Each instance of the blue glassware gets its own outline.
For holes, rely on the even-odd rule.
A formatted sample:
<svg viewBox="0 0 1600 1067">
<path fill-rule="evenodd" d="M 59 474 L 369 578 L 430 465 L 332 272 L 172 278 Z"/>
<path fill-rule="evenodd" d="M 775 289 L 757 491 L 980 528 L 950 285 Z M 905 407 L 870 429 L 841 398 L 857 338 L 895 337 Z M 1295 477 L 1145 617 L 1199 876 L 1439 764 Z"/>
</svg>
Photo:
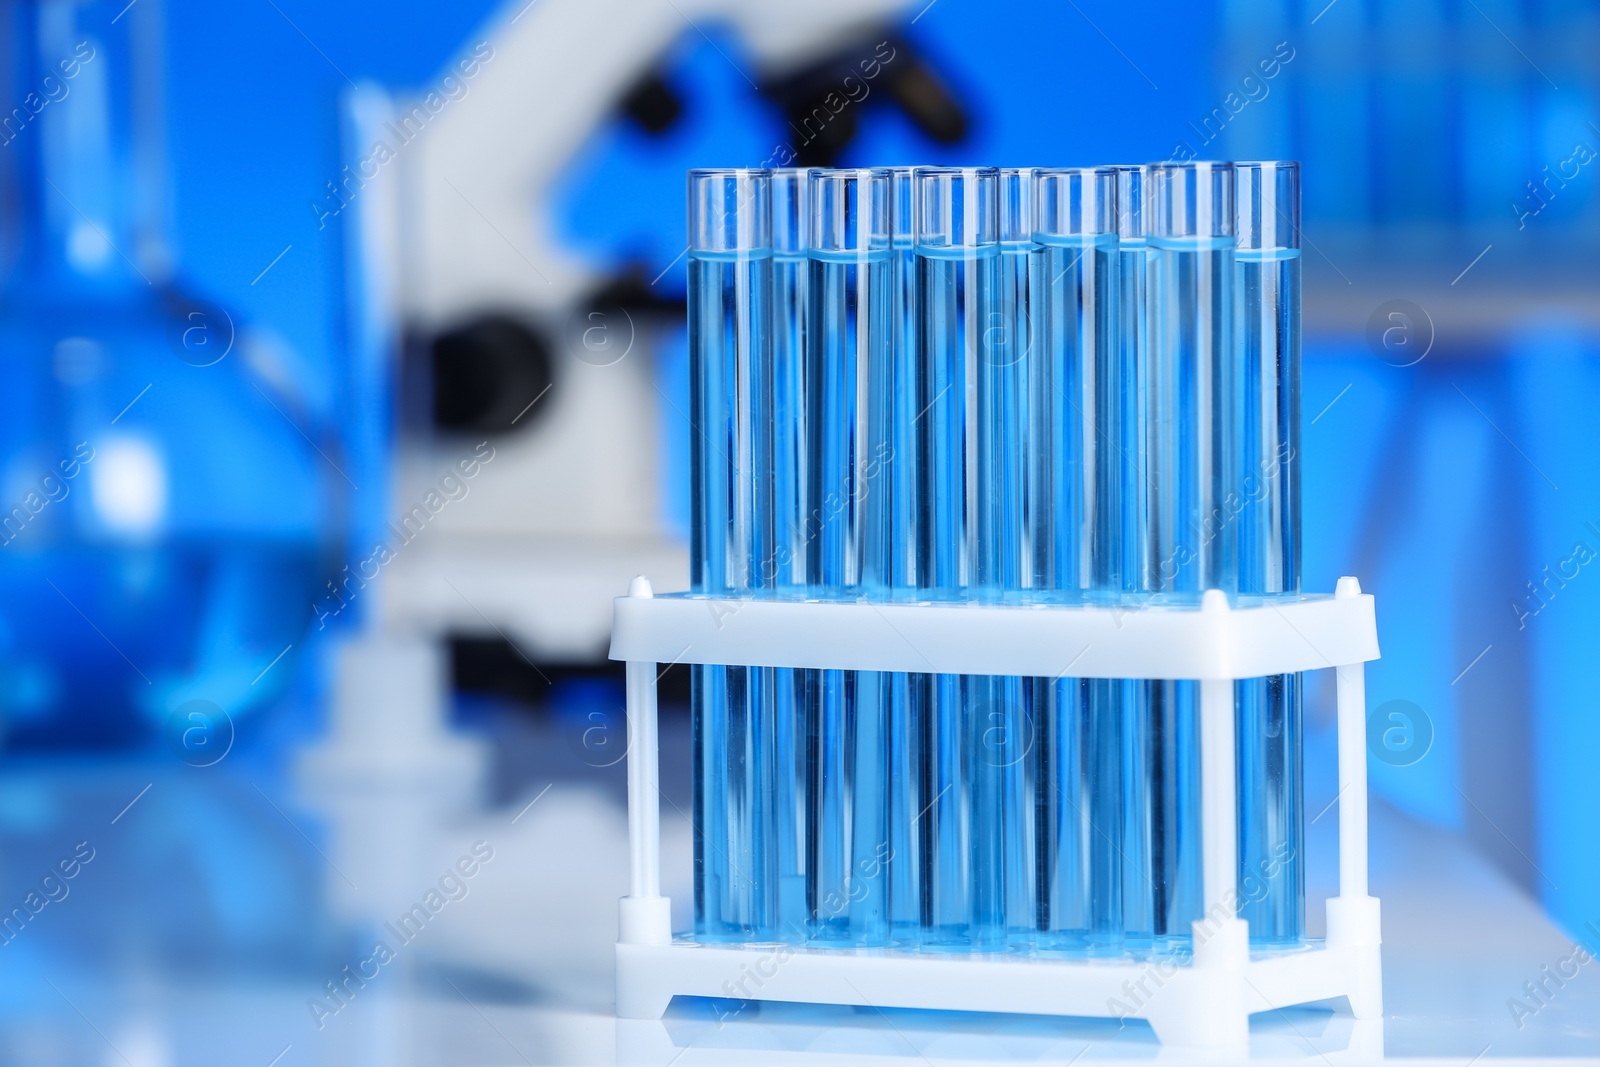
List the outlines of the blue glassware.
<svg viewBox="0 0 1600 1067">
<path fill-rule="evenodd" d="M 1146 373 L 1149 492 L 1144 548 L 1152 592 L 1174 603 L 1197 605 L 1203 591 L 1214 588 L 1236 595 L 1238 584 L 1235 528 L 1226 509 L 1235 482 L 1237 355 L 1234 339 L 1234 174 L 1230 163 L 1160 164 L 1150 168 L 1147 362 Z M 1158 942 L 1188 942 L 1191 923 L 1202 915 L 1199 812 L 1198 683 L 1166 681 L 1149 686 L 1155 824 L 1152 847 L 1155 888 L 1155 935 Z"/>
<path fill-rule="evenodd" d="M 893 168 L 890 173 L 890 299 L 891 357 L 890 454 L 887 471 L 890 506 L 890 564 L 887 575 L 892 598 L 914 597 L 918 579 L 917 554 L 916 425 L 920 409 L 920 362 L 916 242 L 916 185 L 913 168 Z M 892 932 L 897 943 L 915 946 L 926 922 L 920 814 L 923 808 L 924 748 L 922 741 L 931 704 L 933 676 L 924 674 L 891 675 L 890 907 Z"/>
<path fill-rule="evenodd" d="M 148 44 L 158 38 L 160 7 L 65 1 L 11 4 L 4 10 L 9 99 L 27 104 L 7 113 L 0 176 L 11 225 L 4 235 L 0 333 L 0 453 L 5 460 L 0 516 L 0 597 L 15 610 L 0 627 L 0 710 L 11 745 L 131 744 L 163 725 L 186 760 L 205 756 L 182 748 L 196 725 L 214 726 L 270 703 L 286 692 L 310 627 L 326 626 L 367 582 L 347 566 L 344 514 L 354 488 L 331 412 L 230 314 L 179 285 L 165 234 L 160 54 Z M 313 608 L 331 574 L 329 608 Z"/>
<path fill-rule="evenodd" d="M 691 372 L 691 590 L 712 595 L 749 595 L 772 586 L 759 565 L 775 551 L 771 499 L 757 500 L 760 463 L 772 461 L 770 394 L 760 387 L 759 376 L 771 372 L 772 284 L 770 173 L 764 170 L 700 170 L 689 175 L 688 310 Z M 778 771 L 773 701 L 759 690 L 763 671 L 706 664 L 692 670 L 691 703 L 694 762 L 695 933 L 705 941 L 769 940 L 778 927 L 777 807 L 773 793 Z"/>
<path fill-rule="evenodd" d="M 1241 509 L 1238 518 L 1240 592 L 1246 595 L 1293 596 L 1300 592 L 1300 485 L 1299 470 L 1300 316 L 1299 167 L 1293 162 L 1235 163 L 1237 186 L 1236 265 L 1241 384 L 1239 478 Z M 1237 682 L 1240 827 L 1240 916 L 1248 921 L 1253 942 L 1296 945 L 1304 938 L 1304 871 L 1302 783 L 1302 688 L 1300 675 L 1283 675 Z"/>
<path fill-rule="evenodd" d="M 778 595 L 805 595 L 809 453 L 806 331 L 810 308 L 807 301 L 809 220 L 808 168 L 789 168 L 773 171 L 771 178 L 773 270 L 771 379 L 763 378 L 760 387 L 769 391 L 772 422 L 771 496 L 773 505 L 771 557 L 760 564 Z M 803 698 L 808 672 L 781 667 L 759 671 L 773 703 L 777 768 L 776 805 L 781 937 L 802 942 L 808 935 L 810 916 L 806 881 L 811 849 L 808 836 L 810 744 Z"/>
<path fill-rule="evenodd" d="M 978 587 L 977 540 L 979 533 L 979 380 L 987 358 L 984 346 L 995 323 L 998 270 L 998 172 L 992 168 L 929 168 L 916 171 L 919 226 L 916 236 L 920 370 L 916 439 L 918 588 L 924 598 L 958 600 L 970 595 L 999 595 L 1003 589 Z M 994 700 L 989 679 L 936 675 L 920 738 L 924 768 L 919 825 L 924 903 L 923 948 L 938 950 L 994 950 L 1005 942 L 1003 846 L 1005 815 L 1002 768 L 987 753 Z"/>
<path fill-rule="evenodd" d="M 809 432 L 816 442 L 811 469 L 812 532 L 808 542 L 807 578 L 813 596 L 885 599 L 890 577 L 892 357 L 888 172 L 883 170 L 822 170 L 810 176 L 811 222 L 807 380 L 811 390 Z M 869 946 L 887 944 L 890 933 L 890 676 L 884 672 L 807 671 L 812 685 L 807 709 L 813 718 L 809 837 L 812 848 L 808 885 L 814 942 Z"/>
<path fill-rule="evenodd" d="M 1043 303 L 1044 340 L 1034 376 L 1034 428 L 1033 582 L 1037 596 L 1060 602 L 1114 602 L 1122 583 L 1119 532 L 1122 390 L 1118 336 L 1118 249 L 1115 172 L 1109 168 L 1041 171 L 1036 239 L 1041 247 L 1038 268 Z M 1061 678 L 1041 680 L 1036 702 L 1040 726 L 1038 757 L 1039 948 L 1058 951 L 1107 951 L 1122 943 L 1123 730 L 1125 683 L 1115 680 Z"/>
</svg>

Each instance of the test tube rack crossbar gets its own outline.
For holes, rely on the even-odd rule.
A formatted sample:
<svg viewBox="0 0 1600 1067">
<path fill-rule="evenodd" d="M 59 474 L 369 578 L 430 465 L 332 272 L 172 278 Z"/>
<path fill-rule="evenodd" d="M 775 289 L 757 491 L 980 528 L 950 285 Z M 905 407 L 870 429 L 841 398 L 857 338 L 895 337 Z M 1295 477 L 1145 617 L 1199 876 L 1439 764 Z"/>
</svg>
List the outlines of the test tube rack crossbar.
<svg viewBox="0 0 1600 1067">
<path fill-rule="evenodd" d="M 969 1011 L 1146 1019 L 1163 1044 L 1237 1049 L 1247 1043 L 1249 1014 L 1344 995 L 1357 1020 L 1381 1015 L 1380 902 L 1368 894 L 1364 664 L 1379 657 L 1373 598 L 1346 576 L 1332 595 L 1235 601 L 1213 589 L 1195 605 L 1105 606 L 789 600 L 654 594 L 643 577 L 615 602 L 611 658 L 626 662 L 631 890 L 621 901 L 616 963 L 616 1008 L 619 1018 L 658 1019 L 675 995 Z M 1194 680 L 1200 683 L 1201 812 L 1203 917 L 1193 924 L 1194 952 L 1184 965 L 1125 960 L 1037 958 L 1008 954 L 934 954 L 888 949 L 814 949 L 789 945 L 710 945 L 672 936 L 669 900 L 660 894 L 659 810 L 656 677 L 661 662 L 953 674 Z M 1238 917 L 1234 680 L 1321 669 L 1336 671 L 1339 850 L 1339 894 L 1326 902 L 1326 938 L 1301 950 L 1251 956 L 1246 922 Z"/>
</svg>

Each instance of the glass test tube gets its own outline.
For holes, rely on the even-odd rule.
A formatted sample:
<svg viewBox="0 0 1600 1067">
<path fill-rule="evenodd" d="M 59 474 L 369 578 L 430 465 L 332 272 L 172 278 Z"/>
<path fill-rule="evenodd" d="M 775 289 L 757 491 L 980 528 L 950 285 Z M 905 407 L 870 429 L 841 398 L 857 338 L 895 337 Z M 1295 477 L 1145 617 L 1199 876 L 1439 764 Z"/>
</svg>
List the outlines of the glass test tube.
<svg viewBox="0 0 1600 1067">
<path fill-rule="evenodd" d="M 920 413 L 917 284 L 915 248 L 915 185 L 913 168 L 905 167 L 890 170 L 890 295 L 892 387 L 889 479 L 891 564 L 888 574 L 892 597 L 914 596 L 918 573 L 916 563 L 915 421 Z M 890 902 L 892 933 L 897 943 L 915 946 L 925 921 L 919 822 L 924 764 L 920 756 L 925 717 L 931 701 L 932 675 L 898 674 L 891 676 L 891 829 Z"/>
<path fill-rule="evenodd" d="M 1241 373 L 1240 450 L 1239 581 L 1241 595 L 1297 595 L 1300 590 L 1300 502 L 1299 453 L 1301 252 L 1299 245 L 1299 167 L 1293 162 L 1237 162 L 1236 284 Z M 1240 916 L 1248 921 L 1253 941 L 1293 945 L 1304 938 L 1304 893 L 1301 677 L 1297 673 L 1237 682 L 1240 826 Z"/>
<path fill-rule="evenodd" d="M 1149 473 L 1146 452 L 1145 376 L 1147 323 L 1146 299 L 1149 253 L 1145 227 L 1147 186 L 1144 167 L 1117 165 L 1118 337 L 1121 406 L 1119 439 L 1121 495 L 1118 508 L 1123 590 L 1134 606 L 1145 601 L 1154 590 L 1140 543 L 1145 531 Z M 1163 827 L 1161 810 L 1154 802 L 1159 775 L 1160 723 L 1152 719 L 1151 681 L 1130 679 L 1125 685 L 1124 735 L 1123 908 L 1124 946 L 1130 950 L 1150 949 L 1154 938 L 1157 890 L 1153 849 Z"/>
<path fill-rule="evenodd" d="M 808 579 L 814 596 L 885 598 L 891 562 L 889 468 L 892 393 L 889 204 L 889 173 L 884 170 L 819 170 L 808 180 L 811 221 L 808 345 L 809 423 L 814 445 L 810 459 L 813 535 L 808 543 Z M 811 736 L 813 778 L 810 789 L 812 854 L 808 882 L 813 941 L 861 946 L 885 945 L 889 937 L 889 676 L 883 672 L 807 671 L 814 683 L 808 701 L 817 725 Z"/>
<path fill-rule="evenodd" d="M 1036 239 L 1041 246 L 1039 274 L 1044 301 L 1045 342 L 1034 372 L 1034 412 L 1033 579 L 1041 597 L 1109 602 L 1121 592 L 1122 570 L 1118 532 L 1123 390 L 1118 339 L 1118 255 L 1116 175 L 1110 167 L 1041 171 Z M 1062 678 L 1042 681 L 1039 688 L 1038 821 L 1039 948 L 1050 951 L 1108 951 L 1122 941 L 1123 681 Z"/>
<path fill-rule="evenodd" d="M 771 381 L 762 382 L 771 397 L 773 455 L 771 467 L 773 512 L 771 557 L 762 561 L 777 595 L 804 595 L 806 579 L 807 420 L 806 409 L 807 246 L 809 238 L 807 168 L 785 168 L 771 172 L 773 268 Z M 807 726 L 801 697 L 804 672 L 788 668 L 767 668 L 756 672 L 773 706 L 777 751 L 778 780 L 774 801 L 778 823 L 779 937 L 797 944 L 808 937 L 809 912 L 805 882 L 810 850 L 807 834 Z"/>
<path fill-rule="evenodd" d="M 998 253 L 997 171 L 992 168 L 926 168 L 916 170 L 918 223 L 915 252 L 917 275 L 920 367 L 918 415 L 914 419 L 917 442 L 917 584 L 924 597 L 956 599 L 974 586 L 978 519 L 978 385 L 986 332 L 993 324 Z M 925 919 L 921 947 L 938 950 L 991 950 L 1003 946 L 1005 933 L 1001 843 L 1004 821 L 1001 769 L 984 759 L 983 680 L 941 675 L 936 676 L 920 742 L 925 763 L 919 821 Z"/>
<path fill-rule="evenodd" d="M 1147 227 L 1149 247 L 1147 364 L 1149 495 L 1144 546 L 1153 591 L 1171 600 L 1195 604 L 1210 587 L 1237 593 L 1234 524 L 1225 510 L 1235 473 L 1233 391 L 1237 386 L 1233 329 L 1234 283 L 1234 173 L 1230 163 L 1194 162 L 1151 166 Z M 1161 814 L 1158 839 L 1154 841 L 1157 943 L 1186 942 L 1203 910 L 1200 857 L 1198 682 L 1170 681 L 1150 685 L 1156 761 L 1155 803 Z"/>
<path fill-rule="evenodd" d="M 771 507 L 757 500 L 759 459 L 770 459 L 772 422 L 757 379 L 771 365 L 772 277 L 770 174 L 761 169 L 691 170 L 688 181 L 690 232 L 688 306 L 691 389 L 691 589 L 708 595 L 747 595 L 765 585 L 759 561 L 769 548 Z M 691 696 L 694 761 L 695 937 L 710 942 L 768 940 L 775 934 L 777 913 L 776 811 L 773 803 L 776 755 L 771 702 L 753 699 L 750 669 L 707 665 L 693 668 Z"/>
<path fill-rule="evenodd" d="M 1032 168 L 1006 168 L 999 171 L 999 254 L 993 326 L 986 330 L 979 379 L 979 518 L 976 583 L 984 589 L 1018 593 L 1031 585 L 1033 558 L 1028 518 L 1031 370 L 1038 340 L 1035 255 L 1036 171 Z M 977 712 L 986 725 L 981 758 L 999 768 L 1005 817 L 1002 842 L 1006 935 L 1010 943 L 1031 948 L 1036 935 L 1035 802 L 1034 746 L 1037 718 L 1030 704 L 1035 690 L 1034 678 L 994 677 L 979 680 L 988 692 Z"/>
</svg>

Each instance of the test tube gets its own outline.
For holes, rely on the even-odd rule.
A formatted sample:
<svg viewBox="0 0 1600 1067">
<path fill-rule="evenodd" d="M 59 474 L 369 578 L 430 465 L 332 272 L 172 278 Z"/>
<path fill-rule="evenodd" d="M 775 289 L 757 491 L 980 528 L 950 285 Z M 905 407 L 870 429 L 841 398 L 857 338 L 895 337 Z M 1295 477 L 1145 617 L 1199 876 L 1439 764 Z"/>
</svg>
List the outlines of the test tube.
<svg viewBox="0 0 1600 1067">
<path fill-rule="evenodd" d="M 1145 602 L 1154 591 L 1141 543 L 1145 531 L 1149 481 L 1144 381 L 1147 347 L 1147 288 L 1149 249 L 1146 234 L 1146 169 L 1139 166 L 1117 166 L 1118 332 L 1121 425 L 1117 445 L 1120 452 L 1118 526 L 1123 571 L 1121 587 L 1130 606 Z M 1122 853 L 1124 947 L 1131 951 L 1148 950 L 1153 944 L 1157 892 L 1153 851 L 1162 817 L 1154 801 L 1159 772 L 1157 740 L 1160 724 L 1152 719 L 1153 704 L 1148 680 L 1128 680 L 1124 685 L 1123 745 L 1124 811 Z"/>
<path fill-rule="evenodd" d="M 1239 579 L 1241 595 L 1292 596 L 1300 592 L 1300 499 L 1299 454 L 1301 252 L 1299 245 L 1299 167 L 1295 162 L 1236 162 L 1237 206 L 1235 277 L 1240 313 L 1237 325 L 1241 371 L 1240 452 Z M 1287 674 L 1237 682 L 1240 831 L 1240 916 L 1248 921 L 1252 940 L 1270 944 L 1297 944 L 1304 938 L 1304 882 L 1302 780 L 1302 691 L 1300 674 Z"/>
<path fill-rule="evenodd" d="M 998 174 L 1000 254 L 998 264 L 994 326 L 986 331 L 979 377 L 979 513 L 977 582 L 979 587 L 1019 593 L 1031 585 L 1033 556 L 1028 518 L 1031 370 L 1037 351 L 1039 304 L 1032 288 L 1037 276 L 1038 245 L 1035 240 L 1036 172 L 1033 168 L 1003 168 Z M 1014 945 L 1031 947 L 1036 935 L 1035 819 L 1036 789 L 1034 750 L 1037 718 L 1031 705 L 1035 679 L 1018 677 L 987 677 L 987 702 L 979 710 L 986 725 L 981 758 L 1000 769 L 1006 821 L 1002 840 L 1007 938 Z"/>
<path fill-rule="evenodd" d="M 975 588 L 978 522 L 978 388 L 986 332 L 993 324 L 998 253 L 997 171 L 992 168 L 923 168 L 916 171 L 918 224 L 915 251 L 918 293 L 919 392 L 915 431 L 917 442 L 917 583 L 924 598 L 955 599 Z M 1002 839 L 1005 822 L 1001 769 L 984 759 L 986 680 L 938 674 L 935 678 L 921 742 L 924 765 L 919 823 L 925 923 L 920 944 L 930 950 L 994 950 L 1005 944 Z"/>
<path fill-rule="evenodd" d="M 918 579 L 916 562 L 915 421 L 920 413 L 917 284 L 915 248 L 916 202 L 913 167 L 889 169 L 891 249 L 890 274 L 891 361 L 892 365 L 891 452 L 889 467 L 891 565 L 889 569 L 890 597 L 914 596 Z M 890 904 L 892 935 L 896 943 L 915 947 L 925 921 L 920 840 L 917 828 L 923 804 L 921 745 L 932 689 L 931 674 L 896 674 L 891 676 L 891 823 Z"/>
<path fill-rule="evenodd" d="M 1196 606 L 1203 592 L 1214 587 L 1237 594 L 1236 531 L 1225 509 L 1234 479 L 1236 413 L 1231 399 L 1237 383 L 1234 335 L 1234 172 L 1227 162 L 1160 163 L 1150 167 L 1148 300 L 1146 385 L 1149 479 L 1144 548 L 1152 589 L 1168 600 Z M 1154 801 L 1159 817 L 1153 849 L 1157 893 L 1155 923 L 1157 944 L 1188 941 L 1192 922 L 1202 915 L 1199 805 L 1198 682 L 1165 680 L 1149 686 L 1154 763 Z"/>
<path fill-rule="evenodd" d="M 1042 247 L 1040 276 L 1046 339 L 1034 371 L 1034 411 L 1033 580 L 1040 597 L 1111 602 L 1122 590 L 1121 540 L 1118 536 L 1123 390 L 1118 332 L 1119 258 L 1116 173 L 1109 167 L 1041 171 L 1036 239 Z M 1041 679 L 1038 707 L 1038 944 L 1042 951 L 1113 951 L 1122 941 L 1123 682 L 1113 680 Z"/>
<path fill-rule="evenodd" d="M 807 376 L 810 392 L 812 536 L 808 543 L 808 577 L 813 596 L 886 598 L 891 564 L 889 468 L 893 390 L 890 283 L 889 176 L 887 170 L 818 170 L 809 179 L 812 246 L 809 250 Z M 814 778 L 811 784 L 812 856 L 808 889 L 814 942 L 879 947 L 889 940 L 890 798 L 889 676 L 884 672 L 808 671 L 816 683 L 810 703 L 818 725 L 812 736 Z"/>
<path fill-rule="evenodd" d="M 710 595 L 748 595 L 766 586 L 760 561 L 771 518 L 770 501 L 757 501 L 759 457 L 770 457 L 771 414 L 764 412 L 760 376 L 770 370 L 772 313 L 771 182 L 764 169 L 692 170 L 689 175 L 688 315 L 691 387 L 691 590 Z M 708 943 L 768 940 L 775 934 L 777 913 L 776 810 L 773 800 L 777 754 L 771 702 L 755 699 L 748 668 L 701 665 L 692 670 L 691 693 L 693 746 L 695 934 Z"/>
<path fill-rule="evenodd" d="M 763 383 L 771 397 L 773 455 L 771 465 L 757 476 L 772 478 L 773 541 L 763 562 L 777 595 L 804 595 L 806 579 L 805 556 L 807 496 L 806 339 L 809 222 L 807 168 L 774 169 L 771 178 L 773 269 L 771 382 Z M 756 672 L 773 705 L 777 747 L 778 785 L 774 799 L 778 823 L 780 937 L 798 943 L 808 938 L 809 920 L 805 879 L 811 851 L 806 832 L 808 804 L 808 748 L 802 689 L 804 673 L 791 668 L 765 668 Z"/>
<path fill-rule="evenodd" d="M 898 166 L 890 169 L 890 281 L 891 359 L 894 395 L 890 413 L 891 457 L 890 468 L 890 598 L 917 598 L 917 421 L 922 370 L 917 341 L 917 183 L 914 168 Z M 915 948 L 931 918 L 923 862 L 922 833 L 917 831 L 926 801 L 923 786 L 928 768 L 925 757 L 933 695 L 933 676 L 926 673 L 897 673 L 890 678 L 891 720 L 890 923 L 894 944 Z"/>
</svg>

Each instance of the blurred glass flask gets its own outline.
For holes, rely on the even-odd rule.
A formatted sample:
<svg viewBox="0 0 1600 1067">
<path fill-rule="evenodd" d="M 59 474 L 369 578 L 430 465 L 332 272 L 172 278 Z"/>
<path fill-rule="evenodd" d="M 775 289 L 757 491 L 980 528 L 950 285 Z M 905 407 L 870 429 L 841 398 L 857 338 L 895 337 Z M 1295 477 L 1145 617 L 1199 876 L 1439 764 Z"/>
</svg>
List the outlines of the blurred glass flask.
<svg viewBox="0 0 1600 1067">
<path fill-rule="evenodd" d="M 160 4 L 55 0 L 5 5 L 6 62 L 0 91 L 0 201 L 7 207 L 0 243 L 0 724 L 13 744 L 94 747 L 132 743 L 165 726 L 179 747 L 195 736 L 183 708 L 202 701 L 230 717 L 250 712 L 284 692 L 308 626 L 354 605 L 365 582 L 340 572 L 338 532 L 350 483 L 339 469 L 337 435 L 319 429 L 313 403 L 297 392 L 297 373 L 268 344 L 248 344 L 224 310 L 179 292 L 162 230 L 165 200 Z M 323 597 L 330 573 L 343 583 Z"/>
</svg>

